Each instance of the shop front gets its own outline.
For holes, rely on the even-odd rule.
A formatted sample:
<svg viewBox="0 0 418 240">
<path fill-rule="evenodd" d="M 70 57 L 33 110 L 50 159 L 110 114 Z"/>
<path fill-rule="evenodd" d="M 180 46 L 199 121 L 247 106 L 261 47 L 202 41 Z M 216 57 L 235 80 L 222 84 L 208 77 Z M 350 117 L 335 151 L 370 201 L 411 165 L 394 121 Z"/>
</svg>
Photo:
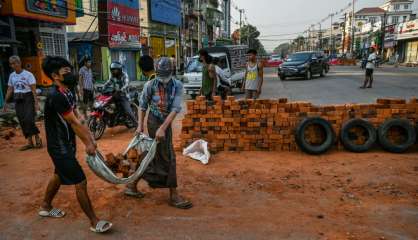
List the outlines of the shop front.
<svg viewBox="0 0 418 240">
<path fill-rule="evenodd" d="M 16 54 L 20 56 L 25 69 L 33 73 L 37 81 L 37 85 L 41 87 L 49 87 L 52 83 L 42 71 L 41 67 L 42 59 L 46 56 L 50 55 L 68 57 L 68 49 L 65 26 L 75 24 L 75 13 L 74 8 L 75 0 L 46 2 L 31 0 L 15 0 L 13 1 L 6 1 L 0 10 L 0 15 L 4 18 L 8 19 L 9 27 L 8 36 L 6 36 L 16 43 L 12 48 L 8 55 Z M 4 80 L 2 83 L 4 88 Z"/>
<path fill-rule="evenodd" d="M 99 2 L 99 26 L 100 42 L 103 46 L 101 50 L 102 60 L 103 78 L 105 79 L 109 78 L 109 66 L 112 61 L 118 61 L 124 65 L 124 70 L 128 75 L 131 81 L 134 81 L 140 79 L 140 70 L 136 63 L 137 63 L 140 56 L 141 49 L 139 15 L 139 0 L 108 0 Z"/>
<path fill-rule="evenodd" d="M 398 50 L 400 55 L 400 59 L 405 63 L 418 64 L 418 19 L 400 24 L 398 28 L 398 33 L 397 37 L 398 41 Z"/>
</svg>

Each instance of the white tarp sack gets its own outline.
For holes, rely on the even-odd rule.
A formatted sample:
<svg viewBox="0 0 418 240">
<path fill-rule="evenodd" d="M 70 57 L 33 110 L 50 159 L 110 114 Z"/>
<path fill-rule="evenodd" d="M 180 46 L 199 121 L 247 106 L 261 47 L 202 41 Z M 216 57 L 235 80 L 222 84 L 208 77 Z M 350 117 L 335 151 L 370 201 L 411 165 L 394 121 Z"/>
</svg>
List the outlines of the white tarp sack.
<svg viewBox="0 0 418 240">
<path fill-rule="evenodd" d="M 113 184 L 128 184 L 134 182 L 140 178 L 144 173 L 146 169 L 155 156 L 157 145 L 158 144 L 155 140 L 148 137 L 144 135 L 136 135 L 132 140 L 125 151 L 123 155 L 126 155 L 130 149 L 135 148 L 141 152 L 148 152 L 145 158 L 141 161 L 140 165 L 136 171 L 130 176 L 126 178 L 121 178 L 117 176 L 106 166 L 104 158 L 102 154 L 98 150 L 95 156 L 87 156 L 87 163 L 90 168 L 97 176 L 106 181 Z"/>
<path fill-rule="evenodd" d="M 207 142 L 203 140 L 198 140 L 194 142 L 193 143 L 183 150 L 183 155 L 199 161 L 206 165 L 207 164 L 208 164 L 210 157 L 210 153 L 208 149 L 208 142 Z"/>
</svg>

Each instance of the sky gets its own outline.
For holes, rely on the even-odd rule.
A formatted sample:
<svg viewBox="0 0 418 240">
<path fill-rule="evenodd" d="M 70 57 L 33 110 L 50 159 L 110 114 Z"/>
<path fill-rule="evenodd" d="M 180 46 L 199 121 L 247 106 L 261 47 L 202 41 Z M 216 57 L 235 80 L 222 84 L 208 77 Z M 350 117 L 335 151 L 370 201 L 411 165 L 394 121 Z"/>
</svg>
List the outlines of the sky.
<svg viewBox="0 0 418 240">
<path fill-rule="evenodd" d="M 331 13 L 334 13 L 348 6 L 351 0 L 232 0 L 232 29 L 235 30 L 240 26 L 235 23 L 239 21 L 239 13 L 235 8 L 245 9 L 245 13 L 248 23 L 256 26 L 261 33 L 260 39 L 271 39 L 274 41 L 261 40 L 267 51 L 271 51 L 281 43 L 286 42 L 294 38 L 301 32 L 305 31 L 311 24 L 316 24 Z M 364 7 L 377 7 L 383 4 L 385 0 L 357 0 L 355 7 L 355 12 Z M 413 11 L 418 12 L 418 0 L 414 0 Z M 322 24 L 324 26 L 330 27 L 330 20 L 328 20 Z M 281 35 L 279 36 L 270 36 L 272 35 Z"/>
</svg>

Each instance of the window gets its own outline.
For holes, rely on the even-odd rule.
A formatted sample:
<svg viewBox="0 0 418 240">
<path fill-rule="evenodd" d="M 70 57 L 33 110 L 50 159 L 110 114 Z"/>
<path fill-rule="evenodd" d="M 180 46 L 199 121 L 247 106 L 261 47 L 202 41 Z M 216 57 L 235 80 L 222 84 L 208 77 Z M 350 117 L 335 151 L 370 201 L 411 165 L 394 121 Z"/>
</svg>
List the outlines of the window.
<svg viewBox="0 0 418 240">
<path fill-rule="evenodd" d="M 45 55 L 50 56 L 60 56 L 64 57 L 66 56 L 65 49 L 65 38 L 64 34 L 56 33 L 41 32 L 40 35 L 41 41 L 43 44 L 43 48 Z"/>
<path fill-rule="evenodd" d="M 392 16 L 392 24 L 397 24 L 399 21 L 399 16 Z"/>
<path fill-rule="evenodd" d="M 404 9 L 407 10 L 409 9 L 409 4 L 404 4 Z"/>
<path fill-rule="evenodd" d="M 407 20 L 407 16 L 403 16 L 403 22 L 406 22 Z"/>
<path fill-rule="evenodd" d="M 371 17 L 370 16 L 369 21 L 371 24 L 375 24 L 376 20 L 376 18 L 375 17 Z"/>
<path fill-rule="evenodd" d="M 400 4 L 395 4 L 394 6 L 394 10 L 399 10 L 400 8 Z"/>
<path fill-rule="evenodd" d="M 97 12 L 97 8 L 98 0 L 89 0 L 90 5 L 90 9 L 89 7 L 90 12 Z"/>
</svg>

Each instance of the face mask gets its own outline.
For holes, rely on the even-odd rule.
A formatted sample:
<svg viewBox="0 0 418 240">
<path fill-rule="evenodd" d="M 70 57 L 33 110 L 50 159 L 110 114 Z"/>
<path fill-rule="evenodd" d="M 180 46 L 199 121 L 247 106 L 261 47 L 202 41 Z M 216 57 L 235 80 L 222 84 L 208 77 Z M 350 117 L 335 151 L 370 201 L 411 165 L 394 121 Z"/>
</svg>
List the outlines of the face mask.
<svg viewBox="0 0 418 240">
<path fill-rule="evenodd" d="M 73 73 L 69 72 L 71 73 L 67 73 L 63 75 L 64 80 L 62 82 L 64 85 L 70 88 L 72 88 L 76 86 L 78 82 L 78 81 L 76 77 Z"/>
<path fill-rule="evenodd" d="M 159 77 L 160 81 L 165 84 L 167 84 L 171 79 L 171 75 L 167 77 Z"/>
</svg>

